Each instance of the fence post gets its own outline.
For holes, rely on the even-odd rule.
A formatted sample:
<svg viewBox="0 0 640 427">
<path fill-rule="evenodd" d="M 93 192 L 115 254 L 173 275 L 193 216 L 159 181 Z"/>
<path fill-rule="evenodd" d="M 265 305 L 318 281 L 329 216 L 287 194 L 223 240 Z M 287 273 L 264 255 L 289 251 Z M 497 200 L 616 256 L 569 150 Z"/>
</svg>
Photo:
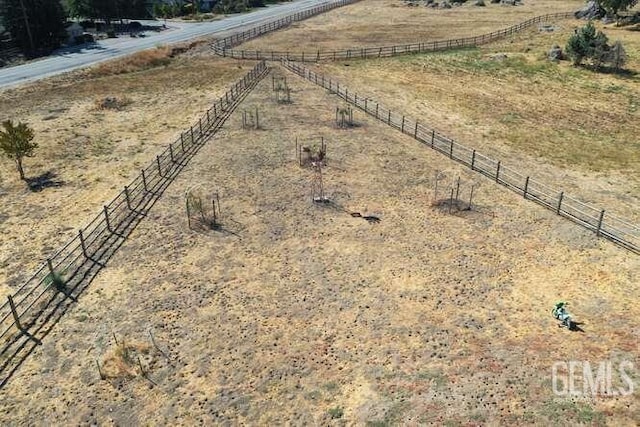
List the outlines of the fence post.
<svg viewBox="0 0 640 427">
<path fill-rule="evenodd" d="M 125 197 L 128 209 L 131 210 L 133 210 L 131 206 L 130 199 L 129 191 L 128 186 L 125 185 L 124 188 Z"/>
<path fill-rule="evenodd" d="M 103 209 L 104 211 L 105 218 L 107 229 L 108 231 L 112 233 L 114 232 L 111 227 L 109 219 L 108 210 L 107 206 L 105 205 Z"/>
<path fill-rule="evenodd" d="M 40 340 L 36 338 L 27 331 L 20 322 L 18 313 L 17 312 L 15 304 L 11 295 L 7 295 L 10 307 L 14 320 L 16 326 L 20 331 L 23 334 L 33 341 L 38 345 L 42 344 Z"/>
<path fill-rule="evenodd" d="M 193 126 L 190 127 L 190 131 L 191 141 L 192 145 L 195 144 L 194 132 L 193 131 Z"/>
<path fill-rule="evenodd" d="M 556 211 L 559 216 L 561 212 L 561 205 L 563 200 L 564 192 L 561 192 L 559 196 L 559 199 Z"/>
<path fill-rule="evenodd" d="M 417 120 L 416 120 L 414 132 L 414 139 L 417 139 L 417 136 L 418 124 Z"/>
<path fill-rule="evenodd" d="M 391 112 L 389 109 L 388 116 L 388 125 L 392 124 L 391 123 Z"/>
<path fill-rule="evenodd" d="M 159 174 L 162 178 L 163 175 L 162 174 L 161 164 L 159 156 L 156 157 L 156 158 Z"/>
<path fill-rule="evenodd" d="M 602 210 L 600 213 L 598 224 L 596 232 L 597 237 L 598 236 L 600 236 L 603 222 L 605 211 L 606 210 Z"/>
<path fill-rule="evenodd" d="M 183 154 L 185 153 L 184 138 L 184 133 L 181 132 L 180 137 L 181 146 Z"/>
<path fill-rule="evenodd" d="M 432 148 L 434 148 L 435 134 L 435 130 L 432 130 L 431 147 Z"/>
<path fill-rule="evenodd" d="M 376 101 L 376 117 L 378 120 L 379 116 L 378 112 L 379 110 L 379 105 Z"/>
<path fill-rule="evenodd" d="M 471 168 L 473 170 L 475 170 L 475 164 L 476 150 L 474 149 L 472 153 Z"/>
<path fill-rule="evenodd" d="M 173 149 L 172 144 L 169 144 L 170 158 L 172 162 L 175 162 Z"/>
<path fill-rule="evenodd" d="M 85 258 L 89 259 L 89 255 L 88 257 L 85 241 L 83 236 L 82 229 L 81 231 L 80 229 L 78 234 L 81 246 L 82 251 Z"/>
<path fill-rule="evenodd" d="M 405 118 L 404 114 L 402 117 L 401 132 L 404 133 Z"/>
<path fill-rule="evenodd" d="M 499 177 L 501 165 L 501 162 L 499 161 L 498 160 L 496 173 L 496 177 L 495 179 L 496 183 L 499 183 Z"/>
<path fill-rule="evenodd" d="M 450 159 L 453 159 L 453 150 L 454 144 L 453 140 L 450 140 Z"/>
<path fill-rule="evenodd" d="M 200 133 L 202 136 L 203 131 L 202 126 L 202 120 L 200 117 L 199 122 L 199 127 Z"/>
<path fill-rule="evenodd" d="M 525 182 L 524 190 L 523 191 L 523 195 L 526 200 L 527 196 L 527 195 L 529 183 L 529 176 L 527 176 Z"/>
<path fill-rule="evenodd" d="M 145 191 L 148 191 L 148 189 L 146 177 L 144 169 L 142 169 L 141 171 L 142 181 L 143 179 L 143 184 Z"/>
</svg>

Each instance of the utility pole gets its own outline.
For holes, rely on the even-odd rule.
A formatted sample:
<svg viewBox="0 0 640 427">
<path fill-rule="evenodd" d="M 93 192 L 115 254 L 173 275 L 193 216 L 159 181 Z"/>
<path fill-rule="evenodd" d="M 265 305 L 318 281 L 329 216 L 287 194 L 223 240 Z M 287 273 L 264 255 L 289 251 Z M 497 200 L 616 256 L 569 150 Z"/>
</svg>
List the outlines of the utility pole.
<svg viewBox="0 0 640 427">
<path fill-rule="evenodd" d="M 20 0 L 20 3 L 23 15 L 23 18 L 25 22 L 25 25 L 28 37 L 31 50 L 31 51 L 35 51 L 35 48 L 31 31 L 29 23 L 28 17 L 24 3 L 24 0 Z"/>
</svg>

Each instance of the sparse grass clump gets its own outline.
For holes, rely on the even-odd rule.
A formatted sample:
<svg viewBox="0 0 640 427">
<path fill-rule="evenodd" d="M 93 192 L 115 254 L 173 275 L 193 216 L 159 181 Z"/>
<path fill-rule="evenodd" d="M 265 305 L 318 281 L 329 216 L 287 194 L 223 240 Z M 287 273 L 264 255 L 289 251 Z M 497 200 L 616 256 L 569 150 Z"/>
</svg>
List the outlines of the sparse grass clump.
<svg viewBox="0 0 640 427">
<path fill-rule="evenodd" d="M 95 76 L 104 76 L 129 73 L 169 65 L 175 53 L 173 48 L 166 46 L 161 46 L 154 49 L 142 51 L 125 57 L 124 58 L 106 62 L 97 66 L 90 71 Z"/>
</svg>

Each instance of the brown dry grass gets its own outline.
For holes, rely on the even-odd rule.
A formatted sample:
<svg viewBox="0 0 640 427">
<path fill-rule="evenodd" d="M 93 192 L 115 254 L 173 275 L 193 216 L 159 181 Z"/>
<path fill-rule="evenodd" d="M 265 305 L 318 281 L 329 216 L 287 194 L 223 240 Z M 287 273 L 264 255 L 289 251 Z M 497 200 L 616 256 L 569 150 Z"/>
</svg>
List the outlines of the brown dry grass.
<svg viewBox="0 0 640 427">
<path fill-rule="evenodd" d="M 485 7 L 472 6 L 472 0 L 463 6 L 450 9 L 435 9 L 424 7 L 407 7 L 402 0 L 362 0 L 352 5 L 340 8 L 293 25 L 285 29 L 242 44 L 238 49 L 268 51 L 296 51 L 335 50 L 368 46 L 385 46 L 472 36 L 491 32 L 517 23 L 538 15 L 576 10 L 584 4 L 584 0 L 526 0 L 522 6 L 515 7 L 489 4 Z"/>
<path fill-rule="evenodd" d="M 476 148 L 485 154 L 518 167 L 521 172 L 576 195 L 585 201 L 596 204 L 640 222 L 640 151 L 636 136 L 640 132 L 637 105 L 640 100 L 640 80 L 637 76 L 596 73 L 588 69 L 572 67 L 568 60 L 556 65 L 546 60 L 546 52 L 554 44 L 564 45 L 575 27 L 584 23 L 570 20 L 557 23 L 559 30 L 552 33 L 539 33 L 537 28 L 502 42 L 475 49 L 376 60 L 326 64 L 315 68 L 336 78 L 351 91 L 379 100 L 396 111 L 402 112 L 436 128 L 465 145 Z M 612 40 L 623 40 L 630 57 L 629 70 L 640 70 L 640 40 L 635 32 L 608 26 L 605 30 Z M 491 58 L 497 54 L 506 54 L 507 59 L 501 62 Z"/>
<path fill-rule="evenodd" d="M 0 92 L 0 120 L 11 119 L 28 122 L 34 129 L 38 146 L 35 157 L 24 160 L 27 177 L 34 177 L 51 171 L 63 185 L 36 193 L 30 192 L 18 178 L 14 165 L 7 159 L 0 160 L 0 226 L 4 232 L 0 243 L 0 293 L 4 295 L 24 281 L 40 263 L 97 214 L 101 206 L 109 201 L 183 129 L 192 124 L 231 84 L 251 68 L 252 64 L 200 57 L 173 59 L 169 65 L 123 74 L 95 75 L 92 70 L 52 79 L 18 89 Z M 95 109 L 95 102 L 107 97 L 130 100 L 122 110 Z"/>
<path fill-rule="evenodd" d="M 549 371 L 555 360 L 632 360 L 638 367 L 639 259 L 495 184 L 473 175 L 399 133 L 356 112 L 358 128 L 336 129 L 334 118 L 338 99 L 303 81 L 290 76 L 293 104 L 276 104 L 268 78 L 246 100 L 243 108 L 260 108 L 264 130 L 241 131 L 241 110 L 235 113 L 223 131 L 196 156 L 88 290 L 73 313 L 66 317 L 0 395 L 4 404 L 0 416 L 5 421 L 117 424 L 327 424 L 331 423 L 522 424 L 574 423 L 632 425 L 640 414 L 639 396 L 568 400 L 553 397 Z M 140 377 L 117 383 L 99 380 L 94 360 L 107 352 L 112 333 L 143 342 L 151 329 L 158 343 L 173 355 L 172 362 L 149 371 L 157 387 Z M 310 201 L 311 172 L 296 165 L 294 140 L 310 141 L 321 135 L 329 142 L 324 176 L 327 194 L 346 210 L 314 206 Z M 188 230 L 183 206 L 185 191 L 198 183 L 221 193 L 223 232 L 198 233 Z M 480 182 L 475 211 L 452 216 L 431 208 L 435 170 L 444 171 L 449 182 L 461 175 L 466 193 L 471 182 Z M 567 299 L 586 332 L 573 334 L 558 328 L 548 312 L 556 299 Z M 380 217 L 383 221 L 374 225 L 348 214 L 355 211 Z M 345 410 L 340 421 L 332 420 L 336 407 Z M 71 410 L 57 402 L 71 402 Z"/>
</svg>

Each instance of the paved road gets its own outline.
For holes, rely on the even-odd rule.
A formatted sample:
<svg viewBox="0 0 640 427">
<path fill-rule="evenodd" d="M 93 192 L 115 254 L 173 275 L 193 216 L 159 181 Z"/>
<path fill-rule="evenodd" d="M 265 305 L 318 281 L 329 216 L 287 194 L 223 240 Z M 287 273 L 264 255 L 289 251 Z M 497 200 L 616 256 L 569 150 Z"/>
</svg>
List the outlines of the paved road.
<svg viewBox="0 0 640 427">
<path fill-rule="evenodd" d="M 296 0 L 292 2 L 269 6 L 247 14 L 235 15 L 218 21 L 198 23 L 168 23 L 169 30 L 157 33 L 147 32 L 148 37 L 140 38 L 131 38 L 126 36 L 115 39 L 102 40 L 88 48 L 61 50 L 48 58 L 13 67 L 0 68 L 0 88 L 7 88 L 91 65 L 151 48 L 161 44 L 172 44 L 212 34 L 237 32 L 264 22 L 274 20 L 319 5 L 333 2 L 333 0 Z"/>
</svg>

